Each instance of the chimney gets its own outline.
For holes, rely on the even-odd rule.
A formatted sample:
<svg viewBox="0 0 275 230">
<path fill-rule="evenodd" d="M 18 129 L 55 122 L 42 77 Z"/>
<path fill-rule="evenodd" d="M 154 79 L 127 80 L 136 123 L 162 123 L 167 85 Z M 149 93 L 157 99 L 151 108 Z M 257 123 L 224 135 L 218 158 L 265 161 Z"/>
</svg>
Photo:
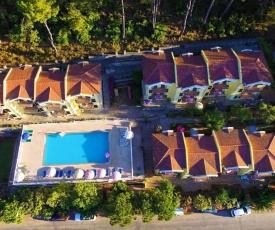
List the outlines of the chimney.
<svg viewBox="0 0 275 230">
<path fill-rule="evenodd" d="M 266 132 L 264 131 L 255 131 L 254 134 L 259 137 L 260 137 L 264 136 Z"/>
<path fill-rule="evenodd" d="M 234 129 L 234 127 L 223 127 L 222 130 L 227 133 L 229 133 L 233 131 Z"/>
</svg>

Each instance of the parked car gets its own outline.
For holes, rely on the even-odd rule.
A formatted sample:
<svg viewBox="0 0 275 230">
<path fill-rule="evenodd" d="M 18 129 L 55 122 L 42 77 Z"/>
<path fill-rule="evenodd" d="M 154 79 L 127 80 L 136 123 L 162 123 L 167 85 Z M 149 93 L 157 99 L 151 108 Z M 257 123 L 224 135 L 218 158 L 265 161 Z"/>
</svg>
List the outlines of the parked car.
<svg viewBox="0 0 275 230">
<path fill-rule="evenodd" d="M 214 205 L 211 209 L 201 210 L 197 210 L 198 213 L 217 213 L 217 210 L 215 206 Z"/>
<path fill-rule="evenodd" d="M 50 219 L 50 221 L 67 221 L 69 219 L 69 215 L 65 215 L 65 216 L 60 212 L 54 212 Z"/>
<path fill-rule="evenodd" d="M 180 216 L 184 215 L 183 208 L 176 208 L 174 212 L 175 217 L 176 216 Z"/>
<path fill-rule="evenodd" d="M 235 218 L 251 214 L 251 210 L 250 207 L 246 206 L 242 206 L 244 207 L 237 208 L 233 208 L 231 211 L 231 216 Z"/>
<path fill-rule="evenodd" d="M 95 221 L 96 219 L 96 215 L 91 215 L 93 216 L 86 218 L 88 217 L 84 217 L 79 213 L 75 213 L 75 221 Z"/>
</svg>

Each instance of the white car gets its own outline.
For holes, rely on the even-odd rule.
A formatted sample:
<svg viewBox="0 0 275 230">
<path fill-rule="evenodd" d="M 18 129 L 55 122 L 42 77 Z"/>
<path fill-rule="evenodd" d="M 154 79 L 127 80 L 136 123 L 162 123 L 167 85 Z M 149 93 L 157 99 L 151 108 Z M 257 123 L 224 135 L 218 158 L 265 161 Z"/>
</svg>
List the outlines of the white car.
<svg viewBox="0 0 275 230">
<path fill-rule="evenodd" d="M 176 208 L 175 212 L 174 210 L 174 215 L 177 216 L 183 216 L 184 215 L 183 208 Z"/>
<path fill-rule="evenodd" d="M 75 221 L 95 221 L 96 219 L 96 215 L 93 215 L 89 218 L 85 218 L 79 213 L 75 213 Z"/>
<path fill-rule="evenodd" d="M 243 216 L 251 214 L 251 210 L 248 206 L 244 206 L 240 208 L 235 208 L 231 210 L 231 214 L 233 218 L 234 216 L 234 218 Z"/>
</svg>

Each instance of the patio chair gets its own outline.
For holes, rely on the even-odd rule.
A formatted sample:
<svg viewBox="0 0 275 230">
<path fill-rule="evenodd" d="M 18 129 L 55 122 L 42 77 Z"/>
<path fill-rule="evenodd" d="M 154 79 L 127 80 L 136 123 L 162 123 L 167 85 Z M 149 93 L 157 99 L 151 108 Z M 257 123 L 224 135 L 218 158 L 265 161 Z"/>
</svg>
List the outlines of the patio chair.
<svg viewBox="0 0 275 230">
<path fill-rule="evenodd" d="M 42 174 L 42 178 L 45 178 L 46 176 L 46 171 L 43 171 Z"/>
<path fill-rule="evenodd" d="M 63 170 L 60 170 L 59 175 L 59 177 L 63 177 Z"/>
<path fill-rule="evenodd" d="M 73 171 L 69 170 L 68 169 L 67 178 L 70 178 L 72 174 L 72 172 Z"/>
<path fill-rule="evenodd" d="M 107 167 L 106 172 L 106 176 L 109 176 L 109 169 Z"/>
<path fill-rule="evenodd" d="M 56 173 L 54 177 L 58 177 L 59 176 L 59 172 L 60 171 L 56 170 Z"/>
</svg>

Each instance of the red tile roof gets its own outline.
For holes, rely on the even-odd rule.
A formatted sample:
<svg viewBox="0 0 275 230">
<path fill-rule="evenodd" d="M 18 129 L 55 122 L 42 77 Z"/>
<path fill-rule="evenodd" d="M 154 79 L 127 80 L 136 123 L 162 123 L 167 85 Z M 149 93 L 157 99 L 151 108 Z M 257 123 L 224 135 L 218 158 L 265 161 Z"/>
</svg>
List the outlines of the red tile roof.
<svg viewBox="0 0 275 230">
<path fill-rule="evenodd" d="M 249 134 L 248 136 L 252 145 L 253 151 L 254 162 L 255 166 L 255 170 L 258 170 L 259 173 L 263 173 L 273 171 L 275 171 L 275 135 L 272 133 L 261 133 L 263 134 L 258 133 L 256 134 Z"/>
<path fill-rule="evenodd" d="M 34 79 L 36 75 L 39 68 L 38 66 L 33 67 L 29 65 L 28 65 L 17 68 L 13 68 L 8 76 L 7 81 L 7 85 L 6 98 L 9 99 L 19 99 L 17 98 L 29 99 L 33 98 L 34 94 Z"/>
<path fill-rule="evenodd" d="M 221 153 L 221 157 L 222 165 L 227 168 L 230 167 L 236 167 L 247 166 L 252 163 L 251 162 L 250 155 L 249 143 L 245 135 L 244 130 L 240 129 L 224 129 L 219 131 L 215 131 L 215 135 L 218 141 Z"/>
<path fill-rule="evenodd" d="M 68 66 L 67 85 L 67 95 L 75 96 L 76 95 L 85 95 L 100 94 L 101 92 L 101 64 L 99 63 L 82 63 L 80 64 L 76 64 L 70 65 Z"/>
<path fill-rule="evenodd" d="M 4 104 L 3 103 L 3 81 L 6 75 L 2 73 L 0 73 L 0 105 Z"/>
<path fill-rule="evenodd" d="M 153 134 L 152 137 L 152 144 L 153 162 L 153 166 L 155 170 L 183 170 L 183 168 L 186 168 L 186 158 L 183 139 L 182 133 L 175 133 L 174 135 L 170 136 L 166 134 L 160 133 L 162 134 Z"/>
<path fill-rule="evenodd" d="M 41 71 L 41 72 L 37 81 L 36 86 L 36 92 L 37 98 L 36 96 L 36 101 L 41 102 L 45 102 L 49 101 L 60 102 L 65 99 L 64 89 L 64 85 L 65 71 L 63 71 L 52 69 L 54 70 L 45 71 Z"/>
<path fill-rule="evenodd" d="M 203 136 L 199 137 L 193 136 L 195 137 L 186 137 L 185 139 L 188 157 L 189 167 L 189 174 L 195 176 L 199 176 L 216 175 L 220 171 L 218 150 L 215 143 L 214 138 L 213 136 Z"/>
<path fill-rule="evenodd" d="M 163 54 L 147 54 L 142 56 L 142 64 L 143 80 L 145 84 L 152 84 L 161 82 L 168 83 L 174 83 L 175 81 L 175 77 L 173 60 L 171 56 L 171 54 L 161 53 Z"/>
<path fill-rule="evenodd" d="M 195 85 L 204 86 L 208 85 L 208 81 L 207 68 L 204 59 L 200 56 L 196 55 L 194 56 L 193 55 L 189 56 L 175 57 L 176 67 L 177 65 L 177 70 L 178 86 L 183 88 L 193 86 Z"/>
<path fill-rule="evenodd" d="M 264 56 L 263 52 L 242 52 L 237 54 L 241 62 L 242 75 L 243 83 L 249 84 L 254 83 L 261 81 L 266 82 L 270 82 L 270 83 L 274 81 L 269 69 L 267 62 Z"/>
<path fill-rule="evenodd" d="M 237 59 L 233 52 L 230 50 L 215 50 L 207 51 L 209 50 L 205 50 L 203 51 L 208 61 L 210 76 L 210 80 L 214 81 L 226 78 L 233 79 L 239 79 L 238 70 L 238 66 Z"/>
</svg>

